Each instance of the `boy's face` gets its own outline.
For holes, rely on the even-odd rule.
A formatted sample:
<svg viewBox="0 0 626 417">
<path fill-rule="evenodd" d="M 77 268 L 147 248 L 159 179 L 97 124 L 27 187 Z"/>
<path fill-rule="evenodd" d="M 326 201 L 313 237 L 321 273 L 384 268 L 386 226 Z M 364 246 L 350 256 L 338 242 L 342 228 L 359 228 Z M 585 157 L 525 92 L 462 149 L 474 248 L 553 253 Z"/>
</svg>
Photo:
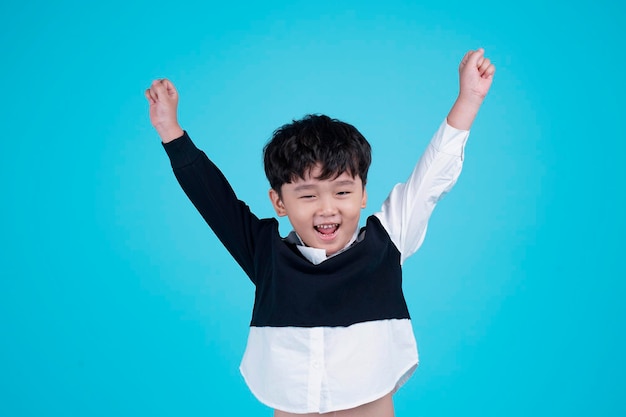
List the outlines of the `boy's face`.
<svg viewBox="0 0 626 417">
<path fill-rule="evenodd" d="M 293 182 L 284 184 L 281 188 L 282 197 L 274 190 L 270 189 L 270 198 L 278 216 L 288 216 L 290 223 L 305 245 L 316 248 L 325 249 L 327 257 L 332 255 L 345 247 L 353 236 L 359 224 L 360 212 L 366 205 L 367 195 L 359 175 L 353 178 L 349 173 L 345 172 L 333 179 L 320 180 L 315 178 L 321 173 L 320 167 L 316 165 L 305 179 L 298 179 Z"/>
</svg>

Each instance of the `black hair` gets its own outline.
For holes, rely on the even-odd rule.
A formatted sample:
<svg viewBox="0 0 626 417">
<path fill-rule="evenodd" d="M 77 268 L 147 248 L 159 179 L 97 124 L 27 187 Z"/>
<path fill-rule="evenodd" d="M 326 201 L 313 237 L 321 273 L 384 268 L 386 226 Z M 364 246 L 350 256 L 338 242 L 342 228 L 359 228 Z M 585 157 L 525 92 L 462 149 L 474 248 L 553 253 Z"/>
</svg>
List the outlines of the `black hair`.
<svg viewBox="0 0 626 417">
<path fill-rule="evenodd" d="M 371 163 L 371 148 L 369 143 L 355 127 L 349 124 L 327 116 L 310 114 L 299 120 L 295 120 L 278 128 L 263 149 L 265 172 L 271 187 L 280 194 L 281 188 L 283 184 L 292 182 L 298 178 L 304 179 L 314 166 L 320 164 L 321 172 L 317 179 L 322 180 L 339 177 L 343 172 L 349 173 L 353 178 L 358 175 L 365 187 L 369 167 Z"/>
</svg>

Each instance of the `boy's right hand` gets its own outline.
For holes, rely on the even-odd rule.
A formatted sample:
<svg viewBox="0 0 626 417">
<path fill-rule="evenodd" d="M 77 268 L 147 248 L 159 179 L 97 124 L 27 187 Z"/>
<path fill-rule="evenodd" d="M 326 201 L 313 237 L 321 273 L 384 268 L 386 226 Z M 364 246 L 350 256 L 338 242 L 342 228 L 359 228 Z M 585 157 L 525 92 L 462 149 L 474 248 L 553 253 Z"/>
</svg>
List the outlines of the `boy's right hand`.
<svg viewBox="0 0 626 417">
<path fill-rule="evenodd" d="M 168 79 L 159 79 L 153 81 L 150 88 L 146 89 L 145 95 L 149 103 L 149 111 L 151 123 L 157 131 L 163 143 L 167 143 L 182 136 L 184 132 L 178 123 L 177 116 L 178 94 L 173 84 Z"/>
</svg>

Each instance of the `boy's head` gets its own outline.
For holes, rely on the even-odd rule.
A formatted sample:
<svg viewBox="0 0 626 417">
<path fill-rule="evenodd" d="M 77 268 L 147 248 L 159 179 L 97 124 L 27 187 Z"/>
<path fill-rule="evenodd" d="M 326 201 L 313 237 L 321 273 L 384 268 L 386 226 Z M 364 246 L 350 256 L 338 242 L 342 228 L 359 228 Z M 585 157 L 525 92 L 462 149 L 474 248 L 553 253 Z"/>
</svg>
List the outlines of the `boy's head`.
<svg viewBox="0 0 626 417">
<path fill-rule="evenodd" d="M 371 162 L 371 149 L 369 144 L 363 136 L 354 126 L 329 117 L 325 115 L 307 115 L 302 119 L 296 120 L 277 129 L 270 140 L 264 148 L 264 166 L 266 175 L 270 183 L 271 188 L 280 193 L 282 185 L 293 181 L 298 178 L 303 179 L 314 166 L 318 165 L 323 168 L 319 180 L 332 179 L 345 172 L 354 177 L 359 176 L 365 187 L 368 170 Z"/>
<path fill-rule="evenodd" d="M 266 175 L 271 185 L 270 198 L 279 217 L 287 215 L 296 232 L 307 246 L 323 248 L 329 256 L 347 245 L 357 229 L 360 216 L 360 209 L 365 207 L 367 197 L 365 189 L 367 174 L 371 161 L 371 147 L 361 133 L 351 125 L 324 115 L 308 115 L 302 119 L 283 126 L 276 130 L 264 149 L 264 164 Z"/>
</svg>

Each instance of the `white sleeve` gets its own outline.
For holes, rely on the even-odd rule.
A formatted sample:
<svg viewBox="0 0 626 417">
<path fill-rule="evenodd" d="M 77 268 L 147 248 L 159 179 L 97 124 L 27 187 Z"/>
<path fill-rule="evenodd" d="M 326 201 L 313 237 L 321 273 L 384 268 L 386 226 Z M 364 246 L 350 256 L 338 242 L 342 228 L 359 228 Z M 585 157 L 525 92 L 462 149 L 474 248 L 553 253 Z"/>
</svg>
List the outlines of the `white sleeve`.
<svg viewBox="0 0 626 417">
<path fill-rule="evenodd" d="M 450 127 L 445 119 L 432 139 L 407 181 L 396 185 L 383 204 L 381 211 L 375 214 L 389 234 L 392 241 L 401 253 L 401 264 L 421 246 L 426 232 L 428 221 L 437 202 L 452 188 L 461 172 L 464 148 L 470 132 Z"/>
</svg>

